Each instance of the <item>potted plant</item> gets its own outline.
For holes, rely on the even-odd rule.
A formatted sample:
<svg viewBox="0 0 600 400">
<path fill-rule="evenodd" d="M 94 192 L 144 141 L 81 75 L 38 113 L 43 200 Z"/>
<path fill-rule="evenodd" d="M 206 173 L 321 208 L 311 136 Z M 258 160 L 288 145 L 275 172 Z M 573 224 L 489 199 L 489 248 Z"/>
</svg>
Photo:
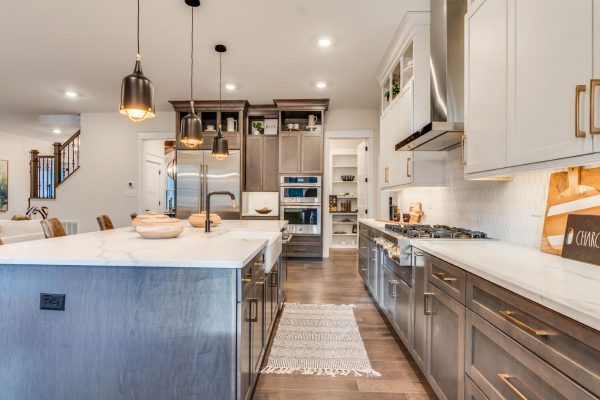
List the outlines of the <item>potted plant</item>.
<svg viewBox="0 0 600 400">
<path fill-rule="evenodd" d="M 252 123 L 252 127 L 253 135 L 258 135 L 263 133 L 264 131 L 263 123 L 260 121 L 255 121 L 253 122 Z"/>
</svg>

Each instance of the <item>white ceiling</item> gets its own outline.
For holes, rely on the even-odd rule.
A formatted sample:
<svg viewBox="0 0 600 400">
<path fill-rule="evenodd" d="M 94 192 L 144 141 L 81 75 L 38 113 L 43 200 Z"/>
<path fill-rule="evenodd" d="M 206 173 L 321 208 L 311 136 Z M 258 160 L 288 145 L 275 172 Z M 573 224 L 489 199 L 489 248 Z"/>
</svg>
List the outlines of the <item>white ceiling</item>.
<svg viewBox="0 0 600 400">
<path fill-rule="evenodd" d="M 236 92 L 223 91 L 225 99 L 248 99 L 252 104 L 270 103 L 273 98 L 331 98 L 331 109 L 377 108 L 378 92 L 374 74 L 406 10 L 427 10 L 429 0 L 202 0 L 202 4 L 195 12 L 196 28 L 195 41 L 195 98 L 200 99 L 218 99 L 218 55 L 214 51 L 214 44 L 225 43 L 229 50 L 223 57 L 223 80 L 238 85 Z M 25 1 L 0 0 L 0 130 L 49 138 L 51 129 L 37 124 L 37 115 L 112 111 L 118 109 L 121 79 L 132 71 L 135 58 L 136 0 L 83 1 L 79 0 Z M 168 100 L 189 98 L 190 8 L 181 0 L 141 0 L 142 63 L 144 72 L 155 84 L 156 106 L 159 111 L 171 110 Z M 323 49 L 315 44 L 320 36 L 330 36 L 335 43 L 329 48 Z M 63 93 L 67 89 L 84 94 L 80 99 L 67 99 Z M 330 86 L 324 90 L 315 89 L 314 82 L 325 80 Z"/>
</svg>

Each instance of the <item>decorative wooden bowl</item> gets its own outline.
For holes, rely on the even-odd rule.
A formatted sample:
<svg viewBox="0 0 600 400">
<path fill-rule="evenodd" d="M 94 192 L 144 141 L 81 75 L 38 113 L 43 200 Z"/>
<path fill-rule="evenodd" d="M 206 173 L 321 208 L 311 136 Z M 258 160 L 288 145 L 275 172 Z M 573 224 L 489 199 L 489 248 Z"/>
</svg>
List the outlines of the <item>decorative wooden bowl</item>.
<svg viewBox="0 0 600 400">
<path fill-rule="evenodd" d="M 268 214 L 272 212 L 272 209 L 271 209 L 267 207 L 264 207 L 260 209 L 255 209 L 255 211 L 259 214 L 264 215 Z"/>
<path fill-rule="evenodd" d="M 181 220 L 173 218 L 161 219 L 148 219 L 144 221 L 140 221 L 137 225 L 136 228 L 137 233 L 145 239 L 164 239 L 175 238 L 183 232 L 184 226 Z"/>
<path fill-rule="evenodd" d="M 192 226 L 200 228 L 204 228 L 205 226 L 206 215 L 205 211 L 200 213 L 192 214 L 188 219 L 188 221 Z M 211 213 L 210 218 L 211 226 L 216 226 L 221 223 L 221 219 L 219 215 Z"/>
<path fill-rule="evenodd" d="M 168 215 L 150 213 L 148 214 L 138 215 L 137 217 L 132 220 L 132 225 L 135 229 L 139 223 L 144 221 L 155 220 L 162 220 L 169 219 Z"/>
</svg>

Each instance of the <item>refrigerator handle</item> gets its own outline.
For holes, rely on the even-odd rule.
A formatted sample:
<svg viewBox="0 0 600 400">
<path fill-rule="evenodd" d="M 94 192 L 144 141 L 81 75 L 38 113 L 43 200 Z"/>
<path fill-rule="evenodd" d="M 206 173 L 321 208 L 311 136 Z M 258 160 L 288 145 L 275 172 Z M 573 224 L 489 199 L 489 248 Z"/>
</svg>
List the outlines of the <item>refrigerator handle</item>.
<svg viewBox="0 0 600 400">
<path fill-rule="evenodd" d="M 205 211 L 206 209 L 206 198 L 208 190 L 208 165 L 204 164 L 203 188 L 202 193 L 202 202 L 203 206 L 202 210 Z"/>
</svg>

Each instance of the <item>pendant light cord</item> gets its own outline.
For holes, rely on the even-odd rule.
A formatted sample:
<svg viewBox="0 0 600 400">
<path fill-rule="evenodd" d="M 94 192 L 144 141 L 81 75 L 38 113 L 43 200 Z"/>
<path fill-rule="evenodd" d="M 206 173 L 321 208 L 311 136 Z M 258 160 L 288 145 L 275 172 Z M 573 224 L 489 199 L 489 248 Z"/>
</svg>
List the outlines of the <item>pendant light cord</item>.
<svg viewBox="0 0 600 400">
<path fill-rule="evenodd" d="M 191 62 L 190 83 L 190 100 L 192 107 L 192 111 L 193 109 L 193 82 L 194 60 L 194 7 L 191 7 L 192 9 L 191 24 L 192 22 L 191 29 Z"/>
<path fill-rule="evenodd" d="M 218 136 L 222 136 L 221 126 L 222 122 L 222 52 L 220 52 L 219 55 L 220 59 L 219 60 L 219 110 L 221 114 L 221 122 L 219 125 Z"/>
<path fill-rule="evenodd" d="M 140 0 L 137 0 L 137 56 L 140 57 Z"/>
</svg>

